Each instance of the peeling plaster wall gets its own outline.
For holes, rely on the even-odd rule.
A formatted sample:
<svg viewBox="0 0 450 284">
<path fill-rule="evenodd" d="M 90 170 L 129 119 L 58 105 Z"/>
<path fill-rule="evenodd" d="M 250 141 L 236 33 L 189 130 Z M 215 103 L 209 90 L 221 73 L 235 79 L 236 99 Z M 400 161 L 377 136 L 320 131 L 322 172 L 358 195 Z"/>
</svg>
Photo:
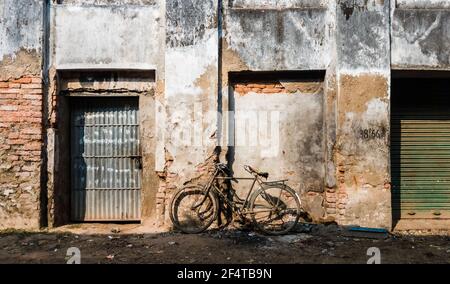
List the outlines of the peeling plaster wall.
<svg viewBox="0 0 450 284">
<path fill-rule="evenodd" d="M 165 142 L 166 160 L 164 181 L 166 185 L 159 193 L 160 199 L 164 201 L 159 210 L 166 213 L 165 219 L 168 220 L 168 209 L 167 204 L 174 189 L 189 181 L 194 182 L 207 171 L 207 162 L 215 157 L 214 149 L 216 145 L 217 119 L 218 30 L 217 25 L 217 9 L 218 2 L 214 0 L 166 0 L 166 41 L 165 64 L 165 113 Z"/>
<path fill-rule="evenodd" d="M 430 6 L 435 9 L 402 9 L 398 8 L 393 12 L 392 35 L 392 64 L 394 69 L 450 69 L 450 6 L 442 5 Z"/>
<path fill-rule="evenodd" d="M 339 0 L 336 7 L 337 11 L 336 17 L 337 25 L 337 35 L 338 67 L 341 72 L 349 73 L 378 72 L 388 74 L 390 62 L 389 37 L 389 1 L 371 0 L 365 1 Z"/>
<path fill-rule="evenodd" d="M 84 0 L 82 1 L 78 0 L 58 0 L 59 4 L 74 4 L 95 5 L 105 5 L 109 6 L 116 5 L 151 5 L 155 4 L 159 1 L 157 0 Z M 53 0 L 54 3 L 57 0 Z"/>
<path fill-rule="evenodd" d="M 34 0 L 30 1 L 22 0 L 5 0 L 0 3 L 0 13 L 1 17 L 0 26 L 0 80 L 12 78 L 18 78 L 26 74 L 40 74 L 40 65 L 42 45 L 42 1 Z"/>
<path fill-rule="evenodd" d="M 286 8 L 325 8 L 330 0 L 272 0 L 229 0 L 229 7 L 236 8 L 261 9 L 259 8 L 265 9 L 269 8 L 270 9 L 277 8 L 275 9 Z"/>
<path fill-rule="evenodd" d="M 158 39 L 159 33 L 158 22 L 160 18 L 158 5 L 101 5 L 93 6 L 84 4 L 53 5 L 53 9 L 55 25 L 55 59 L 54 66 L 58 69 L 96 68 L 123 69 L 156 69 L 159 53 Z"/>
<path fill-rule="evenodd" d="M 323 111 L 323 82 L 312 83 L 298 82 L 281 82 L 281 84 L 290 87 L 294 85 L 304 87 L 299 89 L 283 90 L 275 93 L 266 87 L 263 93 L 252 91 L 245 93 L 234 92 L 235 115 L 234 120 L 235 127 L 234 138 L 234 145 L 232 161 L 232 168 L 235 175 L 241 177 L 251 177 L 242 166 L 249 165 L 270 173 L 269 180 L 289 179 L 288 184 L 301 195 L 302 200 L 309 205 L 310 201 L 307 195 L 310 192 L 323 192 L 324 186 L 324 152 Z M 232 185 L 237 191 L 241 198 L 245 198 L 250 185 L 248 181 L 243 181 Z M 318 213 L 313 217 L 322 218 L 324 213 Z"/>
<path fill-rule="evenodd" d="M 338 59 L 337 134 L 334 159 L 337 167 L 336 175 L 338 180 L 336 192 L 332 195 L 335 202 L 336 216 L 337 221 L 342 224 L 353 224 L 369 226 L 391 228 L 391 219 L 389 153 L 389 96 L 390 74 L 389 39 L 389 27 L 390 5 L 389 1 L 339 1 L 337 8 L 337 53 Z"/>
<path fill-rule="evenodd" d="M 39 94 L 43 55 L 48 52 L 43 46 L 43 0 L 4 0 L 0 5 L 0 88 L 2 97 L 0 108 L 6 118 L 19 105 L 34 104 L 32 111 L 46 115 L 49 181 L 47 188 L 49 195 L 50 224 L 55 216 L 54 202 L 60 202 L 63 198 L 53 195 L 61 147 L 67 144 L 59 135 L 58 111 L 65 111 L 64 103 L 58 101 L 58 71 L 75 69 L 134 69 L 155 70 L 155 82 L 150 83 L 152 91 L 140 97 L 144 166 L 143 217 L 158 216 L 158 224 L 168 224 L 168 203 L 174 190 L 186 183 L 193 184 L 201 182 L 213 161 L 230 162 L 231 148 L 227 147 L 230 100 L 234 97 L 236 110 L 279 110 L 288 114 L 281 122 L 281 149 L 294 153 L 285 158 L 270 159 L 261 156 L 262 148 L 236 149 L 233 168 L 240 175 L 243 163 L 253 164 L 272 173 L 271 178 L 290 177 L 293 187 L 302 192 L 304 204 L 316 213 L 316 217 L 334 219 L 340 224 L 354 224 L 389 228 L 391 223 L 389 149 L 390 69 L 450 70 L 450 3 L 443 0 L 291 0 L 198 0 L 73 0 L 51 1 L 49 62 L 50 78 L 48 94 Z M 236 95 L 228 78 L 229 72 L 246 71 L 289 71 L 294 70 L 326 70 L 320 95 L 297 93 L 251 93 Z M 33 182 L 10 183 L 12 175 L 2 176 L 7 170 L 3 164 L 15 162 L 16 156 L 7 151 L 8 144 L 1 142 L 0 193 L 15 197 L 6 205 L 18 208 L 0 213 L 8 226 L 37 227 L 39 211 L 39 174 L 38 143 L 32 144 L 36 149 L 23 152 L 31 154 L 35 168 L 24 166 Z M 22 133 L 20 121 L 19 126 L 0 123 L 0 131 L 6 131 L 2 139 Z M 122 89 L 143 87 L 124 82 L 114 83 Z M 39 134 L 23 133 L 29 139 L 40 141 Z M 34 117 L 33 127 L 40 128 L 39 117 Z M 317 139 L 306 139 L 304 132 Z M 223 18 L 218 16 L 221 2 Z M 28 93 L 20 91 L 23 83 Z M 43 107 L 37 97 L 45 99 Z M 22 94 L 27 96 L 22 104 Z"/>
<path fill-rule="evenodd" d="M 224 48 L 236 53 L 249 70 L 311 70 L 326 69 L 330 61 L 330 50 L 332 41 L 331 36 L 332 24 L 329 10 L 322 8 L 300 8 L 286 4 L 281 8 L 270 6 L 259 9 L 250 9 L 230 8 L 225 10 L 224 29 L 226 44 Z"/>
<path fill-rule="evenodd" d="M 395 0 L 396 4 L 395 6 L 396 8 L 407 9 L 435 9 L 450 8 L 450 2 L 446 0 Z"/>
<path fill-rule="evenodd" d="M 235 151 L 228 149 L 228 154 L 221 159 L 231 163 L 236 174 L 245 177 L 247 173 L 241 168 L 245 164 L 253 164 L 271 173 L 271 179 L 288 178 L 290 185 L 302 195 L 302 201 L 305 207 L 317 222 L 325 217 L 324 197 L 325 183 L 332 183 L 335 175 L 331 150 L 334 144 L 334 121 L 333 108 L 335 95 L 328 93 L 336 87 L 330 82 L 323 82 L 324 89 L 316 95 L 306 94 L 250 94 L 242 97 L 234 94 L 232 89 L 228 88 L 228 73 L 239 71 L 327 70 L 330 74 L 334 73 L 332 62 L 335 55 L 335 1 L 266 1 L 236 0 L 225 3 L 223 30 L 224 38 L 222 42 L 222 105 L 227 107 L 234 96 L 236 111 L 249 109 L 267 111 L 273 110 L 282 112 L 279 126 L 280 142 L 279 152 L 275 156 L 267 157 L 261 156 L 262 147 L 236 147 Z M 223 122 L 222 143 L 226 145 L 229 130 L 228 119 Z M 264 135 L 264 130 L 258 130 L 257 135 Z M 235 185 L 241 189 L 244 185 Z M 304 136 L 307 131 L 311 136 Z"/>
<path fill-rule="evenodd" d="M 41 205 L 41 170 L 42 130 L 41 126 L 42 112 L 41 58 L 42 42 L 42 1 L 32 0 L 5 0 L 0 2 L 0 228 L 38 229 L 41 224 L 41 212 L 46 210 Z"/>
<path fill-rule="evenodd" d="M 156 0 L 125 0 L 121 1 L 99 0 L 84 1 L 74 0 L 52 2 L 50 20 L 50 85 L 47 104 L 50 111 L 47 133 L 49 164 L 48 198 L 49 202 L 49 226 L 68 223 L 67 197 L 67 185 L 60 177 L 66 176 L 58 172 L 65 172 L 64 157 L 67 153 L 65 132 L 68 124 L 64 117 L 67 101 L 60 92 L 66 89 L 90 91 L 94 96 L 100 92 L 119 92 L 123 95 L 139 96 L 141 149 L 143 165 L 142 180 L 142 222 L 149 220 L 156 214 L 156 197 L 159 184 L 156 161 L 164 159 L 164 151 L 157 151 L 160 130 L 157 126 L 157 116 L 158 102 L 163 95 L 164 76 L 165 20 L 165 8 L 164 1 Z M 61 75 L 61 71 L 72 71 L 85 72 L 100 70 L 111 70 L 127 76 L 124 79 L 120 75 L 109 84 L 105 81 L 95 82 L 87 87 L 75 80 L 67 86 Z M 155 72 L 156 76 L 149 77 L 143 73 L 140 75 L 136 70 Z M 94 76 L 94 80 L 104 80 Z M 126 70 L 133 70 L 129 75 Z"/>
</svg>

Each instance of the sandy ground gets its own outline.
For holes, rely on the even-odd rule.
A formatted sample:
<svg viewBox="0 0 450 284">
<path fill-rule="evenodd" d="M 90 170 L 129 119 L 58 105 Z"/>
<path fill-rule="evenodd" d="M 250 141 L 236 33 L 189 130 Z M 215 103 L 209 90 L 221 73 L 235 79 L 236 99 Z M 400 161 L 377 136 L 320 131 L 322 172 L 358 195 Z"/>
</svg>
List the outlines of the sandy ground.
<svg viewBox="0 0 450 284">
<path fill-rule="evenodd" d="M 450 231 L 405 231 L 391 234 L 385 239 L 374 239 L 362 237 L 349 236 L 347 230 L 333 225 L 317 225 L 302 227 L 298 232 L 284 236 L 264 236 L 251 231 L 242 231 L 234 229 L 211 230 L 199 235 L 188 235 L 174 232 L 168 233 L 149 232 L 141 233 L 139 225 L 92 225 L 83 227 L 70 226 L 49 232 L 34 232 L 4 231 L 0 233 L 0 263 L 66 263 L 68 259 L 67 250 L 72 247 L 79 248 L 81 255 L 81 263 L 176 263 L 181 264 L 206 263 L 233 264 L 237 263 L 254 264 L 288 263 L 367 263 L 368 258 L 367 250 L 372 247 L 379 248 L 381 256 L 381 263 L 450 263 Z M 96 226 L 98 234 L 91 234 L 92 226 Z"/>
</svg>

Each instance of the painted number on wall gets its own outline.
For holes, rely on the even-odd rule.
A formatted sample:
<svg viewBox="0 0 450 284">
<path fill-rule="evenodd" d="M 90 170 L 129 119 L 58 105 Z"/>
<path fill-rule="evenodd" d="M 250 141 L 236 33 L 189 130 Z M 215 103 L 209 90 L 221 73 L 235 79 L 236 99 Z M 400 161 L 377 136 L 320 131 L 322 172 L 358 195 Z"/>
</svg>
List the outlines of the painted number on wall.
<svg viewBox="0 0 450 284">
<path fill-rule="evenodd" d="M 364 140 L 383 139 L 385 136 L 385 130 L 383 129 L 368 128 L 366 129 L 360 129 L 358 135 L 360 139 Z"/>
</svg>

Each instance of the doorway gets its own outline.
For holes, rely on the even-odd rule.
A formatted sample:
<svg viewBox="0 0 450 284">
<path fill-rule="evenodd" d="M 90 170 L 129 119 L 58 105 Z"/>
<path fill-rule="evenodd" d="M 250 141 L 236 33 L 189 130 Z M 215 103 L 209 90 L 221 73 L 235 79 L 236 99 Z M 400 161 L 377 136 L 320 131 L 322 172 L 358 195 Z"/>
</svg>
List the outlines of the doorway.
<svg viewBox="0 0 450 284">
<path fill-rule="evenodd" d="M 139 101 L 137 97 L 125 98 L 112 97 L 108 98 L 77 97 L 71 100 L 71 125 L 70 129 L 71 141 L 71 155 L 70 159 L 71 167 L 71 221 L 139 221 L 141 217 L 141 175 L 142 166 L 139 127 Z"/>
</svg>

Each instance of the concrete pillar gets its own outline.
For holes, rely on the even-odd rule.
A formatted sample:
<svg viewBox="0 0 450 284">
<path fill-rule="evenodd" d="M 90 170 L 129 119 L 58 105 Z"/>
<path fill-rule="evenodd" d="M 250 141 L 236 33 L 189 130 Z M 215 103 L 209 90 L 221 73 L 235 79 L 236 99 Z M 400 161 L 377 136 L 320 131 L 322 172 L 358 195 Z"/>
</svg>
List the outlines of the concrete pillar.
<svg viewBox="0 0 450 284">
<path fill-rule="evenodd" d="M 391 228 L 390 162 L 389 139 L 390 117 L 389 118 L 390 100 L 390 1 L 374 0 L 365 1 L 353 0 L 342 0 L 337 2 L 336 13 L 337 37 L 337 136 L 335 150 L 335 161 L 337 168 L 336 216 L 339 224 L 353 224 L 365 226 Z"/>
<path fill-rule="evenodd" d="M 166 5 L 166 36 L 165 69 L 165 97 L 166 131 L 165 136 L 166 144 L 166 182 L 165 195 L 159 195 L 159 199 L 164 199 L 167 207 L 171 194 L 184 183 L 196 180 L 205 173 L 209 161 L 215 157 L 214 150 L 216 144 L 217 120 L 218 59 L 218 0 L 167 0 Z M 160 209 L 167 214 L 164 219 L 168 220 L 168 210 Z"/>
</svg>

